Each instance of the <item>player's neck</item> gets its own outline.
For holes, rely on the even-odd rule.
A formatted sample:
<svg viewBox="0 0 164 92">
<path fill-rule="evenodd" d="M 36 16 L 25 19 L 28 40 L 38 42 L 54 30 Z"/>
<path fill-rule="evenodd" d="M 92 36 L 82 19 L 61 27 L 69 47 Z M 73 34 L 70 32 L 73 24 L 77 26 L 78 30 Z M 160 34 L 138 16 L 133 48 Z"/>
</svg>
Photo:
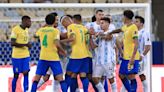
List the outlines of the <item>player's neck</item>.
<svg viewBox="0 0 164 92">
<path fill-rule="evenodd" d="M 96 24 L 100 25 L 100 20 L 99 22 L 97 19 Z"/>
<path fill-rule="evenodd" d="M 132 21 L 129 21 L 125 24 L 128 26 L 132 25 L 133 24 Z"/>
<path fill-rule="evenodd" d="M 25 30 L 27 28 L 21 24 L 20 27 Z"/>
<path fill-rule="evenodd" d="M 142 27 L 138 27 L 139 32 L 142 28 L 143 30 L 143 25 Z"/>
</svg>

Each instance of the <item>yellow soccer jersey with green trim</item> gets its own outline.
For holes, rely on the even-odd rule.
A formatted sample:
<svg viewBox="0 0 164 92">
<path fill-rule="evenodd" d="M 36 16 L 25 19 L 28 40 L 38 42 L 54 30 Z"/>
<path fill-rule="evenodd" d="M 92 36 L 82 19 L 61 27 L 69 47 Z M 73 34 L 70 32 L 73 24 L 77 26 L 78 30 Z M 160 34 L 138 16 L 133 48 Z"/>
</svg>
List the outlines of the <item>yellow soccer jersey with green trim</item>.
<svg viewBox="0 0 164 92">
<path fill-rule="evenodd" d="M 36 32 L 36 36 L 38 36 L 40 40 L 41 49 L 40 54 L 40 60 L 54 61 L 58 61 L 60 60 L 59 57 L 57 48 L 54 43 L 55 40 L 59 40 L 60 38 L 60 31 L 57 29 L 53 27 L 47 26 L 42 28 L 41 28 Z"/>
<path fill-rule="evenodd" d="M 129 60 L 132 56 L 132 55 L 134 48 L 134 44 L 133 40 L 134 38 L 138 38 L 138 29 L 136 25 L 134 24 L 133 24 L 129 26 L 125 25 L 122 27 L 122 31 L 124 32 L 123 42 L 124 48 L 123 54 L 124 54 L 123 58 L 126 60 Z M 138 51 L 137 51 L 135 58 L 135 60 L 139 60 L 139 56 L 140 58 L 139 53 Z"/>
<path fill-rule="evenodd" d="M 85 33 L 86 35 L 88 31 L 87 28 L 84 27 L 84 26 L 76 24 L 72 24 L 67 27 L 67 32 L 68 30 L 67 35 L 68 37 L 73 34 L 75 36 L 75 40 L 71 46 L 72 50 L 70 57 L 70 58 L 75 59 L 80 59 L 88 57 L 88 55 L 86 46 L 86 42 Z"/>
<path fill-rule="evenodd" d="M 27 27 L 25 30 L 20 27 L 20 25 L 18 25 L 14 27 L 13 26 L 10 38 L 12 39 L 16 39 L 16 43 L 23 44 L 27 44 L 29 42 L 29 38 L 28 29 Z M 19 48 L 14 46 L 12 49 L 12 58 L 25 58 L 30 56 L 29 52 L 28 47 L 25 46 L 20 48 L 19 46 Z"/>
</svg>

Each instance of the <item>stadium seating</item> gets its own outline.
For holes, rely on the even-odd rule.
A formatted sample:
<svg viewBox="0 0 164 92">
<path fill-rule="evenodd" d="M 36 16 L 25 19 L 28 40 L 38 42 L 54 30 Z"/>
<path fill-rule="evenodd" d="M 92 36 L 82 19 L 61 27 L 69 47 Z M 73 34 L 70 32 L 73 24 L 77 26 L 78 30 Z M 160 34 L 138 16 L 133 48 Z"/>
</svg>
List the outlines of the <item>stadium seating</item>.
<svg viewBox="0 0 164 92">
<path fill-rule="evenodd" d="M 22 3 L 22 0 L 9 0 L 9 3 Z"/>
<path fill-rule="evenodd" d="M 93 3 L 93 0 L 81 0 L 78 2 L 83 3 Z"/>
<path fill-rule="evenodd" d="M 140 3 L 144 3 L 149 1 L 147 0 L 0 0 L 0 3 L 34 3 L 32 2 L 37 3 L 51 3 L 49 2 L 56 3 L 94 3 L 92 2 L 97 3 L 107 3 L 105 2 L 112 3 L 135 3 L 133 2 Z"/>
</svg>

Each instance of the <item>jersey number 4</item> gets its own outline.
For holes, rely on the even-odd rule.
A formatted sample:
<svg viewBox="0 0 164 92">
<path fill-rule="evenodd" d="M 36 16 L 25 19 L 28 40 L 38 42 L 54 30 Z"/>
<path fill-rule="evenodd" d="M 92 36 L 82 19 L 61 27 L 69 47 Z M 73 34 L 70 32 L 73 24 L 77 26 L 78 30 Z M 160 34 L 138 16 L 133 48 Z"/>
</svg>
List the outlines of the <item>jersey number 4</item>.
<svg viewBox="0 0 164 92">
<path fill-rule="evenodd" d="M 47 35 L 44 35 L 43 42 L 42 40 L 42 44 L 46 49 L 48 45 L 47 40 Z"/>
</svg>

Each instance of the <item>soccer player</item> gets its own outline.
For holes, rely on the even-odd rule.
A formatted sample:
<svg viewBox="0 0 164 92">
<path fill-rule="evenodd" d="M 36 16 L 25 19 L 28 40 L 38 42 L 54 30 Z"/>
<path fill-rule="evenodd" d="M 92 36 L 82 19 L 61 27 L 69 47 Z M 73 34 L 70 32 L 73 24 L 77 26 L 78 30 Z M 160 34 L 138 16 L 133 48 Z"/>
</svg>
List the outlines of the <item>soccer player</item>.
<svg viewBox="0 0 164 92">
<path fill-rule="evenodd" d="M 125 10 L 123 13 L 124 17 L 123 16 L 124 26 L 120 29 L 118 29 L 113 31 L 108 34 L 109 37 L 111 37 L 111 34 L 122 32 L 124 32 L 123 43 L 123 59 L 121 63 L 119 72 L 119 76 L 127 91 L 130 92 L 136 92 L 137 90 L 137 82 L 135 78 L 135 76 L 138 72 L 139 60 L 140 56 L 138 50 L 137 51 L 138 47 L 138 30 L 137 26 L 133 23 L 132 18 L 133 20 L 134 15 L 133 11 L 129 10 Z"/>
<path fill-rule="evenodd" d="M 94 83 L 92 79 L 92 70 L 93 72 L 92 67 L 92 56 L 90 42 L 91 41 L 90 38 L 90 34 L 86 34 L 85 36 L 86 42 L 86 49 L 87 47 L 88 57 L 87 56 L 88 61 L 87 59 L 89 66 L 89 71 L 87 75 L 87 76 L 89 80 L 92 84 L 92 85 L 96 91 L 98 89 L 96 88 Z M 80 14 L 77 14 L 73 16 L 73 21 L 75 24 L 79 24 L 82 25 L 82 18 Z M 74 92 L 77 87 L 78 89 L 78 85 L 79 84 L 75 84 L 75 82 L 72 89 L 74 90 L 70 92 Z M 77 83 L 77 79 L 76 82 Z"/>
<path fill-rule="evenodd" d="M 16 84 L 20 73 L 23 73 L 24 77 L 23 88 L 24 86 L 24 92 L 28 91 L 29 84 L 28 80 L 28 76 L 30 69 L 29 65 L 30 57 L 29 49 L 31 46 L 30 42 L 29 44 L 29 39 L 28 28 L 30 28 L 31 24 L 31 20 L 29 16 L 24 16 L 22 17 L 22 21 L 21 25 L 18 25 L 13 28 L 11 33 L 11 37 L 12 53 L 12 61 L 13 67 L 14 77 L 12 81 L 12 92 L 15 92 L 16 90 Z"/>
<path fill-rule="evenodd" d="M 105 92 L 103 85 L 101 82 L 101 78 L 105 75 L 109 81 L 111 85 L 112 91 L 113 92 L 117 92 L 117 87 L 115 79 L 115 75 L 114 71 L 115 71 L 116 60 L 115 49 L 116 37 L 113 36 L 111 40 L 107 40 L 103 37 L 100 36 L 99 40 L 98 49 L 98 53 L 102 53 L 101 54 L 97 54 L 96 64 L 93 71 L 93 79 L 99 92 Z M 112 31 L 113 30 L 109 30 L 110 23 L 110 19 L 107 17 L 103 17 L 101 20 L 101 25 L 100 23 L 101 28 L 103 31 L 103 33 L 100 33 L 106 35 L 108 33 Z"/>
<path fill-rule="evenodd" d="M 74 24 L 71 18 L 67 16 L 63 16 L 61 19 L 61 24 L 67 29 L 67 33 L 68 37 L 69 38 L 65 39 L 65 42 L 69 42 L 71 45 L 72 52 L 71 53 L 69 61 L 67 67 L 66 71 L 65 80 L 68 86 L 71 86 L 74 82 L 75 84 L 75 82 L 77 78 L 77 74 L 81 75 L 80 76 L 81 82 L 82 80 L 83 88 L 84 92 L 88 92 L 88 89 L 89 81 L 87 77 L 88 69 L 89 65 L 87 61 L 88 54 L 87 53 L 86 45 L 85 34 L 89 33 L 88 32 L 88 31 L 84 26 L 76 24 Z"/>
<path fill-rule="evenodd" d="M 43 76 L 40 80 L 38 84 L 38 87 L 36 88 L 40 88 L 43 84 L 49 80 L 50 76 L 52 73 L 52 72 L 51 68 L 49 68 L 45 76 Z M 60 83 L 58 81 L 54 80 L 53 83 L 52 87 L 53 85 L 53 92 L 58 92 L 60 89 Z M 55 17 L 55 21 L 54 28 L 57 28 L 58 26 L 58 14 L 55 12 L 49 14 L 53 14 Z M 48 26 L 46 23 L 44 27 Z M 60 37 L 61 39 L 61 36 Z"/>
<path fill-rule="evenodd" d="M 60 51 L 65 55 L 66 55 L 64 50 L 61 46 L 59 41 L 60 35 L 60 34 L 59 30 L 54 28 L 55 20 L 55 16 L 52 14 L 48 14 L 45 19 L 47 26 L 40 28 L 36 33 L 36 37 L 38 37 L 40 39 L 41 45 L 40 59 L 38 63 L 36 73 L 35 78 L 33 82 L 31 92 L 36 92 L 38 83 L 41 77 L 41 76 L 45 76 L 48 69 L 51 68 L 51 69 L 53 73 L 54 79 L 60 82 L 61 88 L 63 92 L 67 92 L 66 88 L 67 86 L 65 82 L 63 80 L 63 74 L 58 53 L 58 51 Z"/>
<path fill-rule="evenodd" d="M 144 19 L 142 16 L 135 16 L 135 24 L 137 25 L 139 32 L 139 36 L 138 41 L 139 39 L 139 45 L 138 49 L 140 54 L 140 60 L 139 64 L 140 64 L 139 72 L 139 76 L 142 82 L 144 92 L 148 92 L 148 88 L 146 78 L 146 74 L 145 76 L 146 70 L 147 56 L 147 54 L 150 50 L 151 44 L 150 36 L 150 32 L 145 30 L 144 28 L 144 24 L 145 20 Z"/>
</svg>

